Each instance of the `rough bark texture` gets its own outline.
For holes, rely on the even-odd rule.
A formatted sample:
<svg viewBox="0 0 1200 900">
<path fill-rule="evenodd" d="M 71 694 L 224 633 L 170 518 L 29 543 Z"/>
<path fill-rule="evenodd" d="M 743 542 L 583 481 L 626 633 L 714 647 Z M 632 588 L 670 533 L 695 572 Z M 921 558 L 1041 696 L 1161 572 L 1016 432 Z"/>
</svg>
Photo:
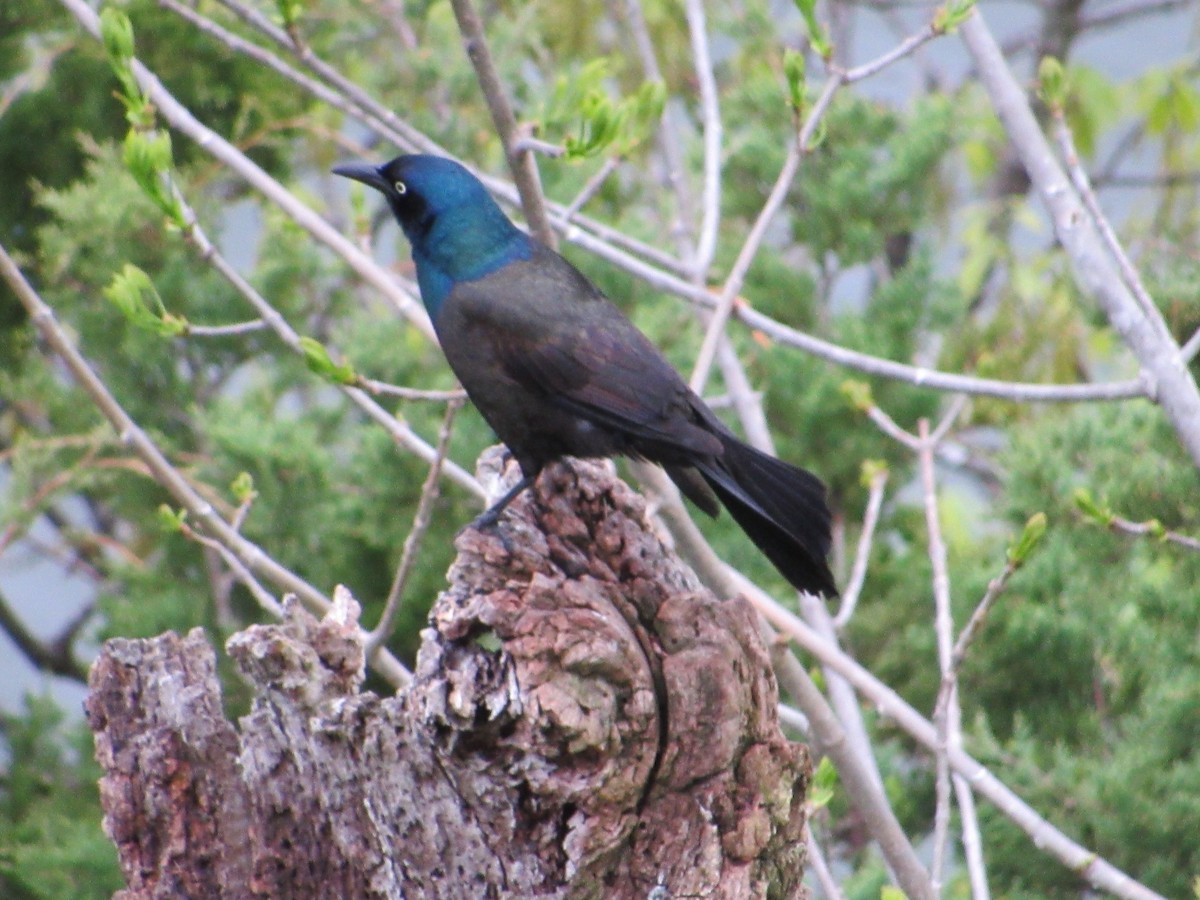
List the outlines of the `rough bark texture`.
<svg viewBox="0 0 1200 900">
<path fill-rule="evenodd" d="M 255 692 L 252 711 L 234 726 L 224 718 L 213 653 L 201 634 L 108 642 L 93 669 L 87 711 L 105 773 L 101 786 L 107 831 L 117 845 L 128 886 L 120 897 L 340 897 L 787 898 L 801 896 L 807 750 L 781 736 L 776 714 L 776 685 L 750 609 L 742 600 L 716 601 L 647 527 L 643 502 L 602 464 L 572 462 L 548 470 L 491 532 L 465 531 L 458 540 L 450 587 L 434 604 L 412 685 L 396 698 L 360 692 L 364 661 L 351 600 L 319 623 L 293 603 L 283 624 L 252 627 L 229 640 L 226 650 Z"/>
</svg>

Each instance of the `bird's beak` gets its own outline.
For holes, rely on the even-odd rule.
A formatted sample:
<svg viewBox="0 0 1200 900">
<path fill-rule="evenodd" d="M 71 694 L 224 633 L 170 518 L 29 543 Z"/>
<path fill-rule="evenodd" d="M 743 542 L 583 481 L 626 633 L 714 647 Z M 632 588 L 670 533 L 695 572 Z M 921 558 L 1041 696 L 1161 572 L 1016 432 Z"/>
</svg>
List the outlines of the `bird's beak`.
<svg viewBox="0 0 1200 900">
<path fill-rule="evenodd" d="M 332 169 L 332 173 L 355 180 L 386 193 L 389 187 L 388 182 L 383 177 L 377 167 L 363 163 L 350 163 L 337 166 Z"/>
</svg>

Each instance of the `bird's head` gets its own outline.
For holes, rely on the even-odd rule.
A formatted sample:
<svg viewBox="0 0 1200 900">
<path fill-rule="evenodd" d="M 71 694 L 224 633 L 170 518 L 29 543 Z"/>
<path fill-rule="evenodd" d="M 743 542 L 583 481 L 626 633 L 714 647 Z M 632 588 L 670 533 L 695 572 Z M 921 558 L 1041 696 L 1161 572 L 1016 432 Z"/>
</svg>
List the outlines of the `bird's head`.
<svg viewBox="0 0 1200 900">
<path fill-rule="evenodd" d="M 338 166 L 332 172 L 361 182 L 381 192 L 411 244 L 424 300 L 433 315 L 455 282 L 473 280 L 517 259 L 528 258 L 531 252 L 529 238 L 512 224 L 480 181 L 457 161 L 429 155 L 403 155 L 379 166 L 357 163 Z"/>
</svg>

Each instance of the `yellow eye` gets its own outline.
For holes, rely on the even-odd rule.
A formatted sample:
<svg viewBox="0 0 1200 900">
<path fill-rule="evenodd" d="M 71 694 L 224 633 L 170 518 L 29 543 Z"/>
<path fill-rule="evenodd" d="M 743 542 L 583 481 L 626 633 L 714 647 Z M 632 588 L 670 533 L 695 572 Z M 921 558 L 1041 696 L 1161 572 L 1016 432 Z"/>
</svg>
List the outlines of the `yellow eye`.
<svg viewBox="0 0 1200 900">
<path fill-rule="evenodd" d="M 394 188 L 397 194 L 402 195 L 406 194 L 407 188 L 406 184 L 402 181 L 398 181 L 394 182 Z"/>
</svg>

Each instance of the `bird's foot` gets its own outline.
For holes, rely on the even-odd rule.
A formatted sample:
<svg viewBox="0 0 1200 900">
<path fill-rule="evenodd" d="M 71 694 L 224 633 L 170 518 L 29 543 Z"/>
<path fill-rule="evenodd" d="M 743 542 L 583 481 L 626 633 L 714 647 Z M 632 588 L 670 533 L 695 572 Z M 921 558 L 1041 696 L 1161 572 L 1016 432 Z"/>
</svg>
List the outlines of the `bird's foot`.
<svg viewBox="0 0 1200 900">
<path fill-rule="evenodd" d="M 511 503 L 515 499 L 534 482 L 536 476 L 525 476 L 507 492 L 487 509 L 468 524 L 465 529 L 485 530 L 494 527 L 502 514 Z"/>
</svg>

